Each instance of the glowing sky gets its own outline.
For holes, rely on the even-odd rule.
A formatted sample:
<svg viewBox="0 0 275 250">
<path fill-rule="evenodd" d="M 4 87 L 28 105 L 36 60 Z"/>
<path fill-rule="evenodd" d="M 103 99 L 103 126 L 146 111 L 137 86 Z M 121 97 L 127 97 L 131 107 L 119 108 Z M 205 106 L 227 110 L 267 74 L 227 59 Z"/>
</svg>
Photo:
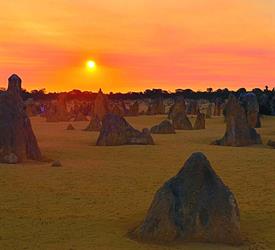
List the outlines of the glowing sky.
<svg viewBox="0 0 275 250">
<path fill-rule="evenodd" d="M 45 88 L 49 91 L 55 91 L 78 89 L 95 91 L 100 87 L 107 92 L 143 90 L 147 88 L 160 88 L 171 90 L 178 88 L 188 88 L 204 90 L 208 87 L 219 88 L 229 88 L 275 86 L 275 0 L 149 0 L 10 0 L 0 2 L 0 82 L 2 87 L 6 86 L 6 79 L 12 73 L 18 73 L 23 79 L 25 89 L 38 89 Z M 86 69 L 86 60 L 95 60 L 98 67 L 92 72 Z"/>
</svg>

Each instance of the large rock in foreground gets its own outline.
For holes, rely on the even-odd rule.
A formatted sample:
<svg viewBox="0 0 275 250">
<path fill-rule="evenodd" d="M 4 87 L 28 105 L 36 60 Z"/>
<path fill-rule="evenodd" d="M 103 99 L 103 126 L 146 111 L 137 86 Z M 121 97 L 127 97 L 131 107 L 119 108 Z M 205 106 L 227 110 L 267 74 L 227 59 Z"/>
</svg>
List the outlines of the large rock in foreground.
<svg viewBox="0 0 275 250">
<path fill-rule="evenodd" d="M 194 153 L 186 162 L 183 167 L 177 175 L 165 183 L 156 193 L 150 208 L 143 223 L 130 233 L 130 237 L 140 241 L 157 243 L 189 241 L 219 243 L 237 245 L 241 243 L 240 228 L 240 218 L 238 206 L 234 195 L 230 190 L 215 173 L 206 157 L 201 153 Z"/>
<path fill-rule="evenodd" d="M 224 137 L 222 139 L 214 141 L 212 144 L 216 145 L 227 146 L 244 146 L 256 144 L 260 144 L 262 143 L 260 135 L 256 131 L 255 129 L 250 127 L 248 123 L 245 110 L 240 104 L 236 98 L 232 95 L 231 95 L 225 108 L 225 112 L 226 130 Z"/>
<path fill-rule="evenodd" d="M 148 129 L 145 129 L 141 132 L 135 129 L 122 117 L 118 116 L 114 114 L 107 114 L 104 118 L 102 124 L 102 128 L 101 128 L 99 137 L 96 144 L 98 146 L 110 146 L 127 145 L 131 145 L 135 144 L 140 145 L 153 145 L 154 143 L 153 139 Z"/>
<path fill-rule="evenodd" d="M 21 97 L 21 79 L 16 75 L 12 75 L 9 80 L 8 90 L 0 94 L 0 161 L 10 163 L 14 163 L 21 162 L 27 159 L 36 160 L 41 160 L 42 158 L 40 150 L 29 119 L 25 110 L 25 106 L 23 101 Z M 10 160 L 15 159 L 17 160 Z"/>
<path fill-rule="evenodd" d="M 155 126 L 152 127 L 150 131 L 151 131 L 152 134 L 175 134 L 175 130 L 173 126 L 169 120 L 165 120 L 163 121 L 159 124 Z"/>
</svg>

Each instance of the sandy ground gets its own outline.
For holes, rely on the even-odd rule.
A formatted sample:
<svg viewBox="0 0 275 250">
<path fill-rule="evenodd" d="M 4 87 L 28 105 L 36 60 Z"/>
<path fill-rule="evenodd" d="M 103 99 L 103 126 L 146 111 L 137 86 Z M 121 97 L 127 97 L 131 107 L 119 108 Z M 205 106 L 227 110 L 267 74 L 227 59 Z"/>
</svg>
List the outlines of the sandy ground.
<svg viewBox="0 0 275 250">
<path fill-rule="evenodd" d="M 151 249 L 158 250 L 179 249 L 183 250 L 258 249 L 275 249 L 275 150 L 264 145 L 239 148 L 211 146 L 210 142 L 224 135 L 224 124 L 221 117 L 207 120 L 207 129 L 200 131 L 180 131 L 175 135 L 154 135 L 156 146 L 148 146 L 94 147 L 98 133 L 80 131 L 88 124 L 84 122 L 75 122 L 76 131 L 66 131 L 67 123 L 46 123 L 42 118 L 33 118 L 32 123 L 44 155 L 52 159 L 60 159 L 64 167 L 54 168 L 48 163 L 29 162 L 14 166 L 0 164 L 0 249 L 63 249 L 74 250 L 78 249 L 109 250 L 116 249 L 135 250 Z M 190 244 L 170 246 L 150 245 L 138 243 L 129 239 L 124 235 L 143 219 L 154 194 L 164 181 L 176 174 L 193 151 L 203 151 L 207 156 L 217 173 L 236 195 L 241 210 L 241 228 L 246 244 L 239 248 L 220 245 L 200 244 Z M 127 119 L 137 128 L 149 127 L 161 121 L 165 117 L 159 116 L 141 116 Z M 275 140 L 275 118 L 265 117 L 263 121 L 263 128 L 259 130 L 265 144 L 269 138 Z"/>
</svg>

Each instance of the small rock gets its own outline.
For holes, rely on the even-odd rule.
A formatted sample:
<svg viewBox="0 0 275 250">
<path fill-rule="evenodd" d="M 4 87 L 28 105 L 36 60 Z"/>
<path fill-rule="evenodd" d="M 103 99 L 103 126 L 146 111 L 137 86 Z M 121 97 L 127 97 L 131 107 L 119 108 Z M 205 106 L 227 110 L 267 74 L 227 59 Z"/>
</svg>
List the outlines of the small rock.
<svg viewBox="0 0 275 250">
<path fill-rule="evenodd" d="M 60 161 L 58 160 L 54 160 L 56 161 L 53 161 L 51 166 L 54 167 L 61 167 L 62 165 Z"/>
<path fill-rule="evenodd" d="M 269 146 L 275 148 L 275 141 L 269 140 L 267 144 Z"/>
<path fill-rule="evenodd" d="M 8 164 L 14 164 L 18 163 L 18 157 L 13 153 L 11 153 L 3 157 L 4 162 Z"/>
<path fill-rule="evenodd" d="M 75 129 L 72 124 L 70 124 L 67 126 L 67 130 L 75 130 Z"/>
</svg>

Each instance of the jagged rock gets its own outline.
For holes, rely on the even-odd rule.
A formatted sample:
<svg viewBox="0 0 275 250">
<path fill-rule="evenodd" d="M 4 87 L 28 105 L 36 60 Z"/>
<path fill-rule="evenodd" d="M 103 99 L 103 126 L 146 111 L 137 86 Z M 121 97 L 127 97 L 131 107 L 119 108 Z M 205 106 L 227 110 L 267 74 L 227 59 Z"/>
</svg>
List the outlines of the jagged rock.
<svg viewBox="0 0 275 250">
<path fill-rule="evenodd" d="M 103 120 L 102 126 L 99 137 L 96 144 L 98 146 L 110 146 L 138 144 L 141 145 L 153 145 L 154 143 L 153 138 L 152 138 L 148 129 L 145 129 L 141 132 L 135 129 L 123 118 L 113 114 L 107 114 Z"/>
<path fill-rule="evenodd" d="M 94 111 L 93 110 L 93 115 L 97 116 L 100 121 L 102 121 L 105 115 L 109 112 L 110 112 L 109 104 L 107 96 L 103 93 L 101 89 L 100 89 L 95 100 Z"/>
<path fill-rule="evenodd" d="M 151 131 L 152 134 L 175 134 L 175 130 L 173 126 L 170 121 L 166 120 L 163 121 L 159 124 L 155 126 L 152 127 L 150 131 Z"/>
<path fill-rule="evenodd" d="M 91 119 L 89 125 L 83 130 L 86 131 L 100 131 L 101 127 L 101 122 L 97 116 L 93 115 L 92 114 Z"/>
<path fill-rule="evenodd" d="M 197 130 L 205 129 L 205 114 L 199 112 L 201 111 L 198 111 L 196 120 L 195 121 L 194 128 L 192 129 Z"/>
<path fill-rule="evenodd" d="M 68 125 L 66 130 L 75 130 L 75 129 L 72 124 L 70 124 Z"/>
<path fill-rule="evenodd" d="M 201 153 L 194 153 L 185 163 L 183 167 L 176 176 L 167 181 L 157 192 L 143 222 L 135 229 L 129 233 L 130 237 L 140 241 L 160 243 L 189 242 L 199 242 L 220 243 L 238 245 L 241 243 L 240 229 L 240 215 L 237 202 L 234 195 L 216 174 L 206 157 Z"/>
<path fill-rule="evenodd" d="M 226 106 L 225 111 L 226 131 L 224 137 L 221 139 L 213 142 L 212 144 L 216 145 L 227 146 L 245 146 L 255 144 L 262 144 L 261 138 L 259 134 L 257 134 L 256 130 L 248 125 L 245 109 L 241 106 L 237 99 L 232 95 L 230 95 L 229 99 Z"/>
<path fill-rule="evenodd" d="M 26 159 L 41 160 L 42 156 L 35 136 L 33 132 L 30 120 L 27 115 L 25 110 L 25 106 L 23 101 L 21 97 L 21 79 L 16 75 L 12 75 L 9 79 L 8 85 L 8 89 L 0 94 L 0 157 L 0 161 L 5 161 L 4 157 L 5 158 L 10 157 L 13 153 L 17 158 L 17 162 L 21 162 Z"/>
<path fill-rule="evenodd" d="M 173 116 L 172 122 L 173 126 L 176 130 L 192 130 L 192 125 L 186 114 L 183 112 L 181 113 L 177 113 L 174 115 Z"/>
</svg>

